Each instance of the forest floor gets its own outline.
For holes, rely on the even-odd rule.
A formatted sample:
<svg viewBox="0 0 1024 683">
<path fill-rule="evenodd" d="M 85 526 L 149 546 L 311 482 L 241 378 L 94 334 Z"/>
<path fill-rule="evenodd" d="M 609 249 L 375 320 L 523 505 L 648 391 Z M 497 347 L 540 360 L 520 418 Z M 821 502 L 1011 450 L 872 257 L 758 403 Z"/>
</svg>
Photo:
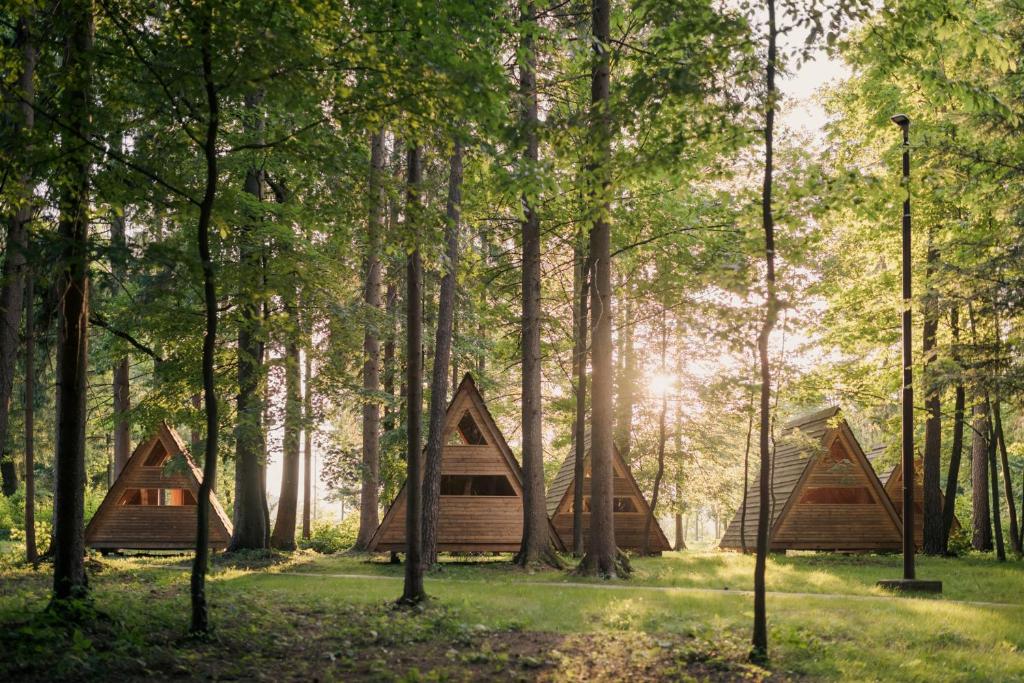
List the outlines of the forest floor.
<svg viewBox="0 0 1024 683">
<path fill-rule="evenodd" d="M 507 556 L 449 558 L 426 578 L 430 602 L 422 610 L 396 610 L 391 604 L 401 591 L 402 566 L 387 564 L 387 556 L 346 555 L 322 556 L 306 552 L 289 555 L 217 556 L 209 583 L 213 637 L 202 641 L 188 638 L 188 559 L 181 556 L 95 558 L 89 563 L 95 608 L 103 615 L 88 626 L 74 629 L 44 613 L 49 582 L 48 571 L 7 565 L 0 568 L 0 680 L 135 680 L 159 678 L 231 680 L 544 680 L 548 681 L 621 680 L 901 680 L 1024 681 L 1024 562 L 999 564 L 989 558 L 919 559 L 919 576 L 944 580 L 945 593 L 937 597 L 890 597 L 873 586 L 878 579 L 900 576 L 899 556 L 800 555 L 771 557 L 768 568 L 771 663 L 763 669 L 745 662 L 752 616 L 751 589 L 752 558 L 734 554 L 684 552 L 634 560 L 631 580 L 597 581 L 558 571 L 525 572 L 510 567 Z"/>
</svg>

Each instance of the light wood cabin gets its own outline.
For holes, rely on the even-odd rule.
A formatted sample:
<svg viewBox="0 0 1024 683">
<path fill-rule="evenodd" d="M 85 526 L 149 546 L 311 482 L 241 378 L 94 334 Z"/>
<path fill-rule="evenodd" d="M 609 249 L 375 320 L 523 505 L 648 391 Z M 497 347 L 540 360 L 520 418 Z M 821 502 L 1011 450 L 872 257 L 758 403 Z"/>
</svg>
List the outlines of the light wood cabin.
<svg viewBox="0 0 1024 683">
<path fill-rule="evenodd" d="M 488 410 L 471 376 L 467 372 L 448 406 L 444 423 L 438 531 L 438 551 L 443 552 L 515 552 L 520 549 L 523 532 L 523 489 L 521 468 Z M 406 487 L 404 483 L 368 545 L 368 550 L 404 552 L 406 548 Z M 549 528 L 555 548 L 563 550 L 553 532 Z"/>
<path fill-rule="evenodd" d="M 85 530 L 85 542 L 88 547 L 105 550 L 125 549 L 170 550 L 194 549 L 197 526 L 197 500 L 202 474 L 177 433 L 166 424 L 161 424 L 156 433 L 137 447 L 110 489 Z M 232 533 L 232 524 L 212 492 L 210 506 L 210 547 L 217 549 L 226 548 Z"/>
<path fill-rule="evenodd" d="M 650 518 L 648 551 L 657 554 L 672 549 L 637 483 L 617 448 L 613 447 L 614 528 L 616 543 L 621 550 L 642 551 L 645 526 Z M 575 487 L 575 450 L 573 449 L 561 466 L 547 494 L 548 513 L 563 545 L 571 548 L 573 541 L 573 506 Z M 583 530 L 584 552 L 589 545 L 590 527 L 590 451 L 588 435 L 585 445 L 586 459 L 584 464 L 583 501 L 583 512 L 581 519 Z"/>
<path fill-rule="evenodd" d="M 915 458 L 914 465 L 915 480 L 914 501 L 914 540 L 916 549 L 921 549 L 923 545 L 923 498 L 924 494 L 923 477 L 923 462 L 920 456 Z M 901 521 L 903 517 L 903 482 L 902 463 L 898 461 L 886 474 L 878 475 Z M 875 448 L 867 455 L 873 466 L 880 456 L 888 449 L 883 443 Z M 960 530 L 961 526 L 958 519 L 954 514 L 950 532 L 956 532 Z M 944 495 L 941 490 L 938 491 L 941 505 L 945 505 Z"/>
<path fill-rule="evenodd" d="M 772 470 L 770 507 L 769 546 L 770 551 L 799 550 L 856 551 L 896 551 L 902 548 L 902 528 L 897 512 L 852 432 L 836 406 L 794 420 L 787 424 L 777 445 Z M 755 551 L 760 498 L 759 494 L 760 478 L 758 474 L 747 491 L 745 521 L 741 505 L 720 542 L 720 549 L 740 550 Z"/>
</svg>

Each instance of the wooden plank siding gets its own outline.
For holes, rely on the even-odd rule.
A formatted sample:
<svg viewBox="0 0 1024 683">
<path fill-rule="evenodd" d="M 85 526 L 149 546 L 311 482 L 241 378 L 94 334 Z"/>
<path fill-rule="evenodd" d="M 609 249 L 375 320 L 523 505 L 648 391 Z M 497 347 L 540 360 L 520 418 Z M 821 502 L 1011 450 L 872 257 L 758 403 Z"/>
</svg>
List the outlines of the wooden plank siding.
<svg viewBox="0 0 1024 683">
<path fill-rule="evenodd" d="M 118 478 L 108 491 L 85 531 L 86 546 L 99 549 L 195 549 L 198 505 L 122 505 L 121 501 L 126 492 L 133 490 L 169 489 L 191 491 L 193 501 L 197 500 L 202 474 L 177 433 L 166 424 L 162 424 L 154 435 L 140 444 L 132 454 Z M 231 523 L 215 495 L 211 493 L 209 530 L 211 547 L 217 549 L 225 548 L 230 540 L 232 529 Z M 159 466 L 146 465 L 147 458 L 155 453 L 163 454 Z M 181 501 L 184 496 L 170 496 Z"/>
<path fill-rule="evenodd" d="M 441 471 L 443 476 L 505 476 L 515 495 L 442 495 L 440 499 L 438 527 L 438 550 L 442 552 L 514 552 L 520 549 L 523 533 L 522 473 L 519 465 L 488 410 L 471 376 L 467 372 L 447 408 L 444 427 Z M 370 551 L 404 552 L 406 548 L 405 522 L 407 493 L 404 483 L 368 545 Z M 485 445 L 460 443 L 458 426 L 466 412 L 472 418 L 486 441 Z M 548 530 L 557 549 L 564 550 L 552 528 Z"/>
<path fill-rule="evenodd" d="M 837 407 L 832 407 L 799 418 L 787 424 L 777 444 L 772 469 L 769 538 L 769 549 L 776 552 L 790 549 L 851 551 L 898 550 L 901 546 L 901 529 L 898 517 L 878 478 Z M 760 477 L 756 475 L 747 492 L 745 528 L 746 551 L 755 550 L 760 498 Z M 735 515 L 719 544 L 719 548 L 743 550 L 741 534 L 742 514 L 741 509 Z"/>
<path fill-rule="evenodd" d="M 633 501 L 638 512 L 614 512 L 614 523 L 616 544 L 620 549 L 638 551 L 643 548 L 643 533 L 647 518 L 651 518 L 648 540 L 648 551 L 658 553 L 672 549 L 659 524 L 653 516 L 649 505 L 616 446 L 613 450 L 613 486 L 614 496 L 628 498 Z M 573 537 L 573 521 L 572 504 L 574 499 L 575 449 L 571 446 L 569 454 L 562 464 L 548 491 L 547 498 L 548 512 L 555 530 L 566 547 L 571 546 Z M 589 544 L 590 512 L 583 512 L 581 517 L 585 552 Z M 591 481 L 588 475 L 582 483 L 583 494 L 586 499 L 591 493 Z M 589 434 L 584 443 L 587 459 L 590 452 Z M 585 471 L 589 473 L 589 468 L 585 464 Z"/>
<path fill-rule="evenodd" d="M 914 492 L 914 540 L 916 549 L 923 548 L 923 499 L 924 495 L 923 476 L 923 460 L 918 456 L 914 462 L 915 485 Z M 903 517 L 903 481 L 902 464 L 897 462 L 882 479 L 885 491 L 889 497 L 901 521 Z M 962 527 L 954 513 L 951 532 L 958 532 Z M 875 448 L 871 455 L 876 457 L 885 451 L 887 447 L 883 445 Z M 940 502 L 944 508 L 945 502 L 944 495 L 940 488 L 939 492 Z"/>
</svg>

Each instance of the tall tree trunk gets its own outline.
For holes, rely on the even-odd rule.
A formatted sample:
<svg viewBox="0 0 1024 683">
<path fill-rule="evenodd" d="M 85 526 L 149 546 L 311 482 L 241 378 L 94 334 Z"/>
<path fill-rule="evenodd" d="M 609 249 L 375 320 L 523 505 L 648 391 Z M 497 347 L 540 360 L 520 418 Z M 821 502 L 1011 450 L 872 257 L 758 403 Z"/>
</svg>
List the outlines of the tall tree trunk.
<svg viewBox="0 0 1024 683">
<path fill-rule="evenodd" d="M 288 551 L 296 549 L 295 534 L 296 528 L 300 462 L 300 436 L 302 420 L 301 369 L 298 333 L 294 331 L 286 343 L 285 356 L 285 406 L 281 487 L 274 529 L 270 541 L 271 547 Z M 298 313 L 294 306 L 288 306 L 297 331 Z"/>
<path fill-rule="evenodd" d="M 677 511 L 675 514 L 675 541 L 673 550 L 678 551 L 685 550 L 684 529 L 682 513 Z"/>
<path fill-rule="evenodd" d="M 89 186 L 90 152 L 81 141 L 89 135 L 92 73 L 91 60 L 94 27 L 92 0 L 68 0 L 60 8 L 67 37 L 65 43 L 62 108 L 68 134 L 62 134 L 62 151 L 65 162 L 59 209 L 58 232 L 62 248 L 58 273 L 59 310 L 58 314 L 56 436 L 54 508 L 54 599 L 58 602 L 85 596 L 88 590 L 84 564 L 85 433 L 88 416 L 86 397 L 88 378 L 88 332 Z"/>
<path fill-rule="evenodd" d="M 233 535 L 229 545 L 229 551 L 266 548 L 269 540 L 269 508 L 267 504 L 264 476 L 266 458 L 264 438 L 262 385 L 264 345 L 262 339 L 260 307 L 252 291 L 242 291 L 239 311 L 241 318 L 238 330 L 237 353 L 237 375 L 238 387 L 235 436 L 235 495 Z M 254 237 L 255 225 L 244 226 L 240 235 L 239 259 L 242 272 L 255 280 L 263 270 L 261 248 Z M 244 191 L 262 202 L 264 173 L 253 165 L 247 170 L 244 182 Z M 249 95 L 244 99 L 248 114 L 261 122 L 254 124 L 257 134 L 262 132 L 262 118 L 257 115 L 261 96 Z M 250 218 L 253 224 L 258 219 L 254 216 Z"/>
<path fill-rule="evenodd" d="M 1022 553 L 1017 514 L 1016 501 L 1013 488 L 1012 473 L 1010 469 L 1001 416 L 1001 404 L 998 397 L 994 404 L 995 434 L 998 445 L 1009 518 L 1009 531 L 1012 551 L 1019 557 Z"/>
<path fill-rule="evenodd" d="M 590 273 L 590 261 L 584 240 L 585 235 L 579 234 L 575 248 L 575 268 L 574 341 L 573 363 L 576 389 L 573 445 L 575 460 L 574 464 L 573 531 L 573 555 L 581 558 L 584 553 L 584 538 L 582 518 L 583 512 L 583 484 L 585 479 L 587 383 L 587 359 L 588 302 Z"/>
<path fill-rule="evenodd" d="M 202 369 L 206 423 L 206 445 L 203 469 L 203 479 L 199 488 L 197 511 L 196 549 L 191 577 L 191 633 L 204 634 L 209 631 L 209 617 L 205 591 L 207 566 L 209 561 L 209 533 L 210 495 L 215 487 L 217 464 L 218 430 L 218 404 L 215 381 L 215 360 L 218 313 L 215 272 L 210 249 L 209 234 L 217 188 L 218 174 L 217 142 L 219 123 L 219 101 L 213 74 L 210 9 L 204 8 L 200 23 L 200 45 L 202 56 L 202 71 L 207 103 L 207 121 L 204 143 L 204 154 L 206 169 L 205 192 L 201 203 L 197 231 L 197 240 L 203 275 L 206 330 L 203 341 Z"/>
<path fill-rule="evenodd" d="M 12 195 L 19 203 L 19 207 L 7 221 L 4 262 L 0 276 L 0 450 L 7 442 L 10 400 L 12 394 L 16 358 L 18 351 L 18 334 L 22 312 L 27 256 L 27 227 L 32 215 L 32 179 L 27 158 L 18 170 L 18 177 Z M 21 51 L 22 64 L 17 84 L 18 95 L 21 99 L 12 132 L 15 140 L 28 140 L 34 126 L 34 75 L 37 58 L 36 49 L 30 32 L 31 14 L 18 18 L 15 36 L 15 48 Z M 27 157 L 28 149 L 21 152 Z"/>
<path fill-rule="evenodd" d="M 619 330 L 620 348 L 622 356 L 618 380 L 615 442 L 619 449 L 621 455 L 628 465 L 630 461 L 632 438 L 632 428 L 636 389 L 636 360 L 633 321 L 632 299 L 629 286 L 624 281 L 623 286 L 624 293 L 621 305 L 623 312 L 622 323 Z"/>
<path fill-rule="evenodd" d="M 309 539 L 311 534 L 312 460 L 313 415 L 312 388 L 312 342 L 311 330 L 308 330 L 310 336 L 308 340 L 309 345 L 305 353 L 305 390 L 303 398 L 304 437 L 303 466 L 304 479 L 303 488 L 302 539 Z"/>
<path fill-rule="evenodd" d="M 989 404 L 990 415 L 987 426 L 988 444 L 988 450 L 987 454 L 989 470 L 991 480 L 990 487 L 992 500 L 991 509 L 994 531 L 993 530 L 997 559 L 1002 562 L 1006 560 L 1004 541 L 1002 530 L 1001 509 L 999 490 L 999 479 L 996 453 L 997 449 L 997 440 L 996 433 L 991 416 L 991 404 Z"/>
<path fill-rule="evenodd" d="M 649 539 L 652 520 L 656 518 L 661 482 L 664 474 L 665 464 L 665 455 L 667 431 L 666 427 L 668 402 L 668 387 L 665 387 L 661 400 L 661 406 L 659 415 L 657 467 L 651 500 L 651 514 L 645 517 L 644 532 L 642 544 L 642 554 L 649 555 Z M 664 373 L 666 369 L 667 339 L 667 330 L 666 311 L 663 307 L 662 313 L 661 366 L 661 372 Z"/>
<path fill-rule="evenodd" d="M 443 437 L 448 389 L 448 375 L 453 337 L 453 325 L 457 278 L 463 173 L 462 146 L 456 140 L 450 162 L 449 188 L 445 234 L 447 268 L 441 280 L 437 326 L 435 338 L 429 410 L 429 423 L 423 483 L 423 548 L 422 563 L 425 570 L 437 563 L 438 541 L 437 535 L 440 507 Z"/>
<path fill-rule="evenodd" d="M 537 199 L 533 189 L 521 192 L 523 215 L 521 222 L 523 258 L 522 263 L 522 309 L 521 332 L 522 374 L 521 378 L 522 396 L 523 533 L 520 550 L 515 559 L 518 566 L 525 567 L 541 562 L 559 564 L 551 549 L 544 485 L 541 338 L 541 241 L 540 218 L 536 208 Z M 519 65 L 520 135 L 525 145 L 521 167 L 523 177 L 532 177 L 539 172 L 538 119 L 535 30 L 537 21 L 534 1 L 528 0 L 523 5 L 520 19 L 521 37 L 518 53 Z"/>
<path fill-rule="evenodd" d="M 377 320 L 381 303 L 381 265 L 379 253 L 383 203 L 384 199 L 382 178 L 385 164 L 384 133 L 382 129 L 372 137 L 369 177 L 369 212 L 367 224 L 367 243 L 365 263 L 364 302 L 369 319 L 364 329 L 363 352 L 363 382 L 364 400 L 362 412 L 362 457 L 360 507 L 360 524 L 356 542 L 356 549 L 366 549 L 379 524 L 380 410 L 378 394 L 380 390 L 380 347 Z"/>
<path fill-rule="evenodd" d="M 971 470 L 972 468 L 972 500 L 973 524 L 972 547 L 979 551 L 991 551 L 993 547 L 990 509 L 988 464 L 989 464 L 987 437 L 989 417 L 987 405 L 983 396 L 979 395 L 973 410 L 974 416 L 973 425 Z"/>
<path fill-rule="evenodd" d="M 609 167 L 611 152 L 611 114 L 609 108 L 610 84 L 610 0 L 592 0 L 592 48 L 594 52 L 592 63 L 590 143 L 594 155 L 590 170 L 593 176 L 589 212 L 592 223 L 589 250 L 592 261 L 591 311 L 592 323 L 591 482 L 590 544 L 580 564 L 580 572 L 610 577 L 616 576 L 619 569 L 626 573 L 626 567 L 618 567 L 613 508 L 613 425 L 612 300 L 609 214 L 610 210 L 611 172 Z"/>
<path fill-rule="evenodd" d="M 36 562 L 37 554 L 35 530 L 34 425 L 34 402 L 35 372 L 34 353 L 35 349 L 34 300 L 34 275 L 31 268 L 26 274 L 25 303 L 25 338 L 24 371 L 25 375 L 24 394 L 24 449 L 25 471 L 25 534 L 26 558 L 28 562 Z"/>
<path fill-rule="evenodd" d="M 131 445 L 130 422 L 127 414 L 130 409 L 130 388 L 129 359 L 127 355 L 116 360 L 113 369 L 113 404 L 114 418 L 113 443 L 113 474 L 115 479 L 119 476 L 131 454 Z M 115 288 L 122 286 L 126 276 L 126 266 L 127 252 L 126 229 L 124 214 L 120 211 L 111 216 L 111 271 L 115 280 Z M 115 145 L 120 148 L 120 133 L 116 133 Z"/>
<path fill-rule="evenodd" d="M 964 419 L 966 396 L 962 378 L 958 377 L 955 389 L 953 438 L 945 492 L 943 512 L 943 551 L 948 554 L 948 544 L 955 512 L 955 502 L 957 494 L 959 474 L 961 465 L 963 446 Z M 954 360 L 960 365 L 959 348 L 960 331 L 959 322 L 959 311 L 956 307 L 951 310 L 951 324 L 953 340 L 952 346 Z"/>
<path fill-rule="evenodd" d="M 403 595 L 398 602 L 409 605 L 418 604 L 426 598 L 423 581 L 422 548 L 422 479 L 421 475 L 422 453 L 422 380 L 423 376 L 422 337 L 423 316 L 422 311 L 422 264 L 418 242 L 421 225 L 423 219 L 420 194 L 421 176 L 420 149 L 418 145 L 410 145 L 407 160 L 407 202 L 406 219 L 415 243 L 407 259 L 407 288 L 406 303 L 407 333 L 406 376 L 407 398 L 406 562 Z"/>
<path fill-rule="evenodd" d="M 749 464 L 752 441 L 755 414 L 754 405 L 754 393 L 751 391 L 748 409 L 748 427 L 746 437 L 744 458 L 743 493 L 740 511 L 740 531 L 741 549 L 744 554 L 748 552 L 746 537 L 746 532 L 747 506 L 749 491 Z"/>
<path fill-rule="evenodd" d="M 775 82 L 777 57 L 776 52 L 777 31 L 774 0 L 767 0 L 768 26 L 767 40 L 765 124 L 764 130 L 765 158 L 762 197 L 762 217 L 765 241 L 766 271 L 766 294 L 764 322 L 757 342 L 761 376 L 759 436 L 760 468 L 759 504 L 754 579 L 754 617 L 751 660 L 764 662 L 768 656 L 768 635 L 766 611 L 765 578 L 769 523 L 769 480 L 771 473 L 771 369 L 769 355 L 770 336 L 777 319 L 778 309 L 775 280 L 775 253 L 773 208 L 772 204 L 774 123 L 777 92 Z"/>
<path fill-rule="evenodd" d="M 941 389 L 933 368 L 937 353 L 936 344 L 939 316 L 937 296 L 933 284 L 940 255 L 934 241 L 933 228 L 929 227 L 928 236 L 926 278 L 926 293 L 923 308 L 924 315 L 923 334 L 923 381 L 925 392 L 926 421 L 923 460 L 923 553 L 931 555 L 943 554 L 943 514 L 940 488 L 941 450 Z"/>
</svg>

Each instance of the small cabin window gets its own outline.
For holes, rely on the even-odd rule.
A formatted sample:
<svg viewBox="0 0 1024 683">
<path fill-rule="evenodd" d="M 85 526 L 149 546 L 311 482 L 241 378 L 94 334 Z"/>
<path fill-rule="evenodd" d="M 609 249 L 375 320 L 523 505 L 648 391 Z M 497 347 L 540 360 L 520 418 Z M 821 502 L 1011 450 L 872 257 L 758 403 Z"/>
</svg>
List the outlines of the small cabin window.
<svg viewBox="0 0 1024 683">
<path fill-rule="evenodd" d="M 159 439 L 156 443 L 144 462 L 143 465 L 147 467 L 162 467 L 168 458 L 168 453 Z"/>
<path fill-rule="evenodd" d="M 613 512 L 618 513 L 637 513 L 639 510 L 633 498 L 629 497 L 615 497 L 613 503 Z M 583 500 L 583 513 L 591 513 L 591 501 L 590 496 L 585 496 Z M 573 512 L 573 506 L 570 502 L 569 511 Z"/>
<path fill-rule="evenodd" d="M 511 483 L 505 475 L 441 475 L 441 495 L 448 496 L 516 496 L 515 491 Z"/>
<path fill-rule="evenodd" d="M 806 489 L 801 496 L 799 502 L 813 504 L 852 505 L 865 504 L 873 504 L 874 500 L 868 488 L 853 486 L 849 487 L 833 486 L 831 487 L 815 487 Z"/>
<path fill-rule="evenodd" d="M 196 506 L 197 502 L 191 490 L 178 488 L 149 488 L 143 489 L 134 488 L 125 490 L 119 501 L 120 506 L 166 506 L 170 507 L 189 506 Z"/>
<path fill-rule="evenodd" d="M 487 442 L 478 426 L 476 422 L 467 410 L 458 423 L 458 429 L 466 445 L 486 445 Z"/>
</svg>

